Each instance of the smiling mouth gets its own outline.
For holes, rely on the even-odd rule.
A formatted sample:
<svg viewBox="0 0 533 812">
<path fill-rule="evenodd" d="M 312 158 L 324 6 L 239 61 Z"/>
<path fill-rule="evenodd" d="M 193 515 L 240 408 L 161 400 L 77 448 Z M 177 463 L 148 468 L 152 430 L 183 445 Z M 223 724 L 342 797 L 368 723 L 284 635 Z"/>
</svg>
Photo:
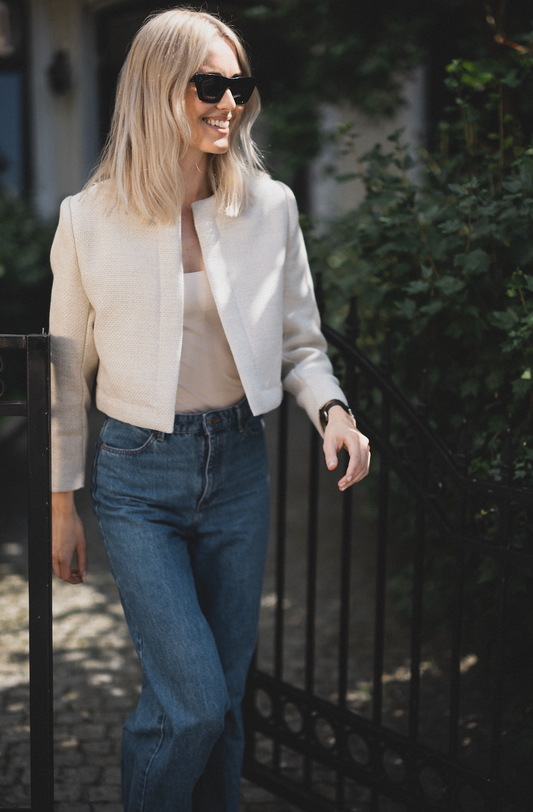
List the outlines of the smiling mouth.
<svg viewBox="0 0 533 812">
<path fill-rule="evenodd" d="M 228 131 L 230 124 L 230 120 L 219 120 L 211 118 L 204 118 L 203 121 L 210 126 L 217 129 Z"/>
</svg>

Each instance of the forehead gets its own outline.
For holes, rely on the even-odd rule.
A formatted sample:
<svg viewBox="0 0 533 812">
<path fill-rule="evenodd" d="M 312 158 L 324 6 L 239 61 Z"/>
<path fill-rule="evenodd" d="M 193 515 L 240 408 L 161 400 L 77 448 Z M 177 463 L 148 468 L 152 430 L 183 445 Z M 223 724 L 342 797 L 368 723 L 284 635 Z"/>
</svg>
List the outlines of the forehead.
<svg viewBox="0 0 533 812">
<path fill-rule="evenodd" d="M 219 36 L 215 36 L 210 45 L 207 57 L 200 67 L 201 72 L 218 73 L 222 74 L 228 77 L 241 72 L 241 67 L 233 44 Z"/>
</svg>

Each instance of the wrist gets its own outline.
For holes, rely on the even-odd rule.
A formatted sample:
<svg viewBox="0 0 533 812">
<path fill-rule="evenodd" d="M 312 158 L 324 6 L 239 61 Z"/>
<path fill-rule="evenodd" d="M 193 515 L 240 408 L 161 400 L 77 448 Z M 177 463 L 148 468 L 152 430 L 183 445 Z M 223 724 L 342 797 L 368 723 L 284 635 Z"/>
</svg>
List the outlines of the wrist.
<svg viewBox="0 0 533 812">
<path fill-rule="evenodd" d="M 339 405 L 335 405 L 330 408 L 328 416 L 328 425 L 339 420 L 349 420 L 350 422 L 356 424 L 352 414 L 349 413 L 344 410 Z"/>
<path fill-rule="evenodd" d="M 350 417 L 355 426 L 355 420 L 350 408 L 340 400 L 333 399 L 327 402 L 319 411 L 319 419 L 322 426 L 325 429 L 330 421 L 330 415 L 336 415 L 333 419 L 337 420 L 342 414 L 346 417 Z"/>
<path fill-rule="evenodd" d="M 74 491 L 70 491 L 68 492 L 52 492 L 51 497 L 51 505 L 53 510 L 65 513 L 71 513 L 75 511 Z"/>
</svg>

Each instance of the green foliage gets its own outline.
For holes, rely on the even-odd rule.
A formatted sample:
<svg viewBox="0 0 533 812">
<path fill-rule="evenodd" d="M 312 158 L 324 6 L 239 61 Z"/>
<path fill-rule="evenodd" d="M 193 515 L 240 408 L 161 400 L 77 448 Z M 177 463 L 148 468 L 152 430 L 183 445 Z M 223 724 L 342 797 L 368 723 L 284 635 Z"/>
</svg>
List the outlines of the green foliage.
<svg viewBox="0 0 533 812">
<path fill-rule="evenodd" d="M 500 0 L 472 0 L 467 5 L 461 0 L 401 0 L 377 0 L 373 4 L 343 0 L 267 0 L 249 3 L 240 0 L 231 5 L 231 13 L 237 13 L 236 24 L 249 44 L 269 128 L 266 158 L 269 165 L 285 182 L 291 183 L 317 153 L 321 140 L 316 111 L 322 103 L 350 103 L 369 115 L 387 116 L 394 113 L 403 102 L 402 95 L 405 73 L 420 64 L 427 66 L 427 98 L 429 119 L 438 120 L 449 101 L 449 91 L 444 88 L 440 79 L 444 67 L 455 56 L 479 59 L 505 47 L 495 42 L 494 33 L 514 39 L 531 24 L 531 0 L 514 0 L 506 5 Z M 521 104 L 531 112 L 532 98 L 523 97 Z M 225 6 L 210 4 L 213 11 Z"/>
<path fill-rule="evenodd" d="M 321 272 L 327 305 L 326 320 L 339 326 L 344 320 L 351 295 L 359 296 L 363 348 L 377 358 L 387 327 L 394 335 L 396 379 L 402 390 L 412 393 L 418 388 L 422 369 L 427 368 L 433 396 L 429 412 L 444 439 L 454 446 L 463 417 L 469 419 L 474 445 L 471 473 L 490 472 L 498 476 L 496 465 L 505 429 L 510 425 L 517 450 L 516 476 L 532 486 L 533 448 L 533 147 L 525 145 L 520 118 L 505 110 L 513 109 L 509 89 L 531 96 L 533 88 L 533 60 L 530 54 L 511 52 L 504 63 L 455 61 L 449 66 L 447 83 L 456 95 L 455 115 L 441 126 L 441 154 L 432 156 L 423 150 L 415 160 L 398 132 L 390 136 L 390 153 L 377 146 L 360 159 L 356 152 L 356 137 L 351 126 L 338 130 L 346 149 L 353 153 L 367 193 L 362 205 L 330 224 L 323 235 L 308 231 L 315 270 Z"/>
<path fill-rule="evenodd" d="M 39 219 L 24 200 L 0 191 L 0 333 L 18 333 L 25 334 L 38 332 L 47 327 L 51 280 L 49 256 L 54 230 Z"/>
<path fill-rule="evenodd" d="M 321 143 L 317 111 L 320 104 L 348 101 L 371 115 L 391 115 L 402 102 L 402 75 L 408 70 L 420 64 L 424 57 L 424 44 L 433 20 L 438 19 L 450 9 L 460 10 L 460 0 L 438 0 L 428 12 L 428 5 L 420 0 L 408 0 L 400 5 L 394 0 L 378 0 L 378 7 L 346 0 L 322 0 L 312 3 L 301 0 L 269 0 L 244 7 L 238 25 L 250 47 L 268 122 L 270 144 L 266 160 L 283 180 L 291 182 L 297 173 L 307 168 L 309 162 L 317 153 Z"/>
<path fill-rule="evenodd" d="M 307 234 L 315 272 L 320 275 L 325 298 L 326 321 L 340 328 L 346 317 L 351 296 L 359 297 L 360 347 L 379 361 L 386 330 L 391 330 L 394 353 L 394 379 L 401 390 L 415 401 L 424 368 L 428 370 L 431 395 L 429 414 L 432 427 L 451 448 L 456 448 L 462 419 L 468 418 L 473 451 L 470 458 L 471 475 L 501 479 L 501 450 L 508 425 L 512 430 L 515 484 L 533 487 L 533 146 L 530 142 L 527 102 L 533 97 L 533 57 L 525 50 L 508 49 L 504 60 L 453 61 L 448 67 L 446 82 L 455 102 L 439 129 L 440 151 L 434 155 L 420 149 L 416 157 L 396 132 L 389 138 L 390 152 L 377 146 L 361 158 L 356 152 L 357 139 L 352 126 L 338 129 L 343 148 L 354 155 L 354 174 L 366 185 L 366 199 L 352 211 L 315 232 L 307 222 Z M 506 779 L 518 787 L 527 783 L 532 750 L 530 668 L 524 641 L 532 640 L 533 565 L 527 561 L 508 566 L 506 581 L 504 750 Z M 462 686 L 472 685 L 474 710 L 480 681 L 490 686 L 495 654 L 495 632 L 501 607 L 502 562 L 481 548 L 467 550 L 462 571 L 464 592 L 463 649 L 474 654 L 478 665 Z M 457 554 L 428 517 L 425 528 L 423 582 L 423 636 L 439 657 L 449 648 L 458 573 Z M 416 536 L 414 499 L 399 476 L 392 474 L 389 509 L 391 548 L 387 590 L 393 608 L 408 624 L 412 619 L 413 583 L 413 540 Z M 496 544 L 503 528 L 501 510 L 488 494 L 468 497 L 468 533 Z M 394 413 L 390 429 L 396 446 L 416 471 L 417 438 Z M 433 475 L 443 487 L 438 504 L 451 521 L 457 521 L 456 489 L 446 487 L 446 474 L 429 470 L 428 489 Z M 529 543 L 529 513 L 513 507 L 512 534 L 516 547 Z M 379 397 L 366 393 L 363 381 L 358 389 L 365 415 L 379 424 Z M 489 730 L 479 730 L 479 742 L 491 735 Z"/>
</svg>

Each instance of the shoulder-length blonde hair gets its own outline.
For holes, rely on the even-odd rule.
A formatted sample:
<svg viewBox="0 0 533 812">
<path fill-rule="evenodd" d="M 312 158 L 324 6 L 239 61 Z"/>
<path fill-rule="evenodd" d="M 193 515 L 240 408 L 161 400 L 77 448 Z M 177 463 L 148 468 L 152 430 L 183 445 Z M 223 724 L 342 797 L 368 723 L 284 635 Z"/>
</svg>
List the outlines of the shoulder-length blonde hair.
<svg viewBox="0 0 533 812">
<path fill-rule="evenodd" d="M 97 168 L 85 186 L 85 190 L 97 183 L 98 193 L 105 189 L 106 209 L 117 206 L 143 222 L 175 223 L 179 217 L 184 194 L 184 183 L 180 163 L 190 143 L 191 132 L 184 101 L 186 89 L 190 79 L 206 60 L 214 36 L 221 36 L 234 47 L 243 75 L 251 75 L 250 65 L 243 47 L 236 33 L 219 19 L 207 13 L 189 9 L 177 8 L 151 16 L 136 34 L 119 78 L 115 109 L 109 135 Z M 226 153 L 210 156 L 210 179 L 219 210 L 230 216 L 236 216 L 246 207 L 250 193 L 250 180 L 263 170 L 261 157 L 251 137 L 251 128 L 260 111 L 259 93 L 255 89 L 230 134 L 230 147 Z"/>
</svg>

